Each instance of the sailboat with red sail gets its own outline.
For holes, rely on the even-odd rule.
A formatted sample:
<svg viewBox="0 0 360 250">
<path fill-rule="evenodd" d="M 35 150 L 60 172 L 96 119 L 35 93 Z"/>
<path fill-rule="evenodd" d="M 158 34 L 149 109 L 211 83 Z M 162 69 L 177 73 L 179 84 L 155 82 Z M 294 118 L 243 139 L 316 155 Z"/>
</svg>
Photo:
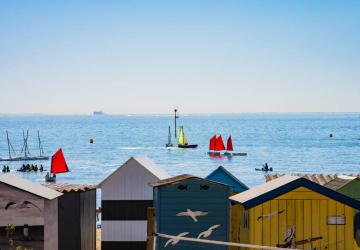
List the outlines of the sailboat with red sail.
<svg viewBox="0 0 360 250">
<path fill-rule="evenodd" d="M 209 150 L 211 150 L 207 153 L 210 155 L 218 156 L 221 155 L 221 151 L 226 149 L 222 139 L 222 137 L 220 134 L 217 138 L 215 134 L 210 140 L 209 146 Z"/>
<path fill-rule="evenodd" d="M 226 156 L 246 156 L 247 154 L 248 153 L 234 152 L 233 151 L 233 145 L 231 136 L 229 136 L 227 140 L 227 144 L 226 151 L 224 154 Z"/>
<path fill-rule="evenodd" d="M 50 174 L 48 173 L 46 174 L 45 179 L 46 182 L 55 182 L 56 180 L 56 174 L 61 173 L 69 172 L 69 170 L 64 156 L 61 148 L 52 156 L 51 163 L 51 169 Z"/>
</svg>

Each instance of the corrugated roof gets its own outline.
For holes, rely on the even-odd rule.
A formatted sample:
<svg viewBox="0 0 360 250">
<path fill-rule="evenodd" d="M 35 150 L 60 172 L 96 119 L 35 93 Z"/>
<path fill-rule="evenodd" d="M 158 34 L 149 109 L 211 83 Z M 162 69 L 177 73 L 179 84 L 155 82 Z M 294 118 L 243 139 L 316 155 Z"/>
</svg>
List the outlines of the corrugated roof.
<svg viewBox="0 0 360 250">
<path fill-rule="evenodd" d="M 326 187 L 334 190 L 338 190 L 346 185 L 351 182 L 355 180 L 360 180 L 360 178 L 358 178 L 354 176 L 339 175 L 334 179 L 330 181 L 324 185 Z"/>
<path fill-rule="evenodd" d="M 303 177 L 317 183 L 321 185 L 324 185 L 334 179 L 341 174 L 309 174 L 297 173 L 293 173 L 290 175 L 296 176 Z M 266 182 L 270 181 L 285 175 L 286 174 L 266 174 L 265 176 Z M 351 176 L 360 178 L 360 173 L 358 174 L 347 174 L 347 176 Z"/>
<path fill-rule="evenodd" d="M 305 187 L 315 192 L 319 193 L 332 199 L 352 207 L 356 209 L 360 209 L 360 201 L 351 198 L 331 189 L 325 187 L 315 182 L 309 180 L 303 177 L 287 175 L 285 175 L 278 178 L 238 194 L 230 197 L 230 200 L 236 202 L 240 203 L 247 209 L 251 208 L 258 205 L 275 198 L 281 195 L 289 192 L 299 187 Z"/>
<path fill-rule="evenodd" d="M 165 179 L 154 182 L 149 183 L 150 186 L 155 187 L 167 185 L 179 182 L 180 181 L 188 179 L 193 179 L 193 178 L 205 181 L 216 184 L 224 186 L 229 186 L 229 185 L 219 182 L 206 179 L 191 175 L 186 174 L 182 174 L 184 175 L 181 175 Z"/>
<path fill-rule="evenodd" d="M 45 186 L 52 189 L 62 193 L 69 192 L 84 192 L 90 190 L 96 189 L 98 186 L 99 185 L 87 184 L 78 184 L 60 183 L 52 183 L 50 184 L 44 184 L 44 186 Z"/>
<path fill-rule="evenodd" d="M 167 172 L 158 166 L 149 158 L 145 156 L 135 156 L 137 157 L 132 157 L 130 158 L 123 164 L 107 177 L 98 185 L 100 186 L 108 180 L 114 173 L 118 171 L 128 164 L 131 161 L 135 161 L 138 163 L 153 175 L 160 180 L 163 179 L 169 178 L 170 176 Z"/>
<path fill-rule="evenodd" d="M 10 174 L 4 174 L 0 176 L 0 182 L 16 188 L 46 199 L 51 200 L 63 195 L 63 194 L 54 190 L 37 183 L 32 182 L 23 178 Z"/>
</svg>

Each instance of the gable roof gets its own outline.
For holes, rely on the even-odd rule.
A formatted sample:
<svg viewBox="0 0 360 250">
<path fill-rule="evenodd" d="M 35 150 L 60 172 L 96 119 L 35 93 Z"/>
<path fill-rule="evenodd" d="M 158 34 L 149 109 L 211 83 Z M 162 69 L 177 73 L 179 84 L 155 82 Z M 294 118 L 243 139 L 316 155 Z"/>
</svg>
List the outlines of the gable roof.
<svg viewBox="0 0 360 250">
<path fill-rule="evenodd" d="M 179 182 L 184 180 L 191 179 L 196 179 L 201 180 L 215 184 L 224 186 L 228 187 L 229 185 L 223 183 L 210 180 L 187 174 L 182 174 L 184 175 L 181 175 L 165 179 L 154 182 L 149 183 L 150 186 L 155 187 L 163 186 L 168 185 Z"/>
<path fill-rule="evenodd" d="M 10 174 L 4 174 L 0 176 L 0 182 L 18 189 L 32 194 L 45 199 L 50 200 L 54 199 L 62 195 L 64 195 L 63 194 L 54 190 L 44 186 L 38 183 L 32 182 L 23 178 Z"/>
<path fill-rule="evenodd" d="M 360 178 L 352 176 L 340 175 L 334 179 L 324 185 L 324 186 L 333 190 L 338 190 L 345 186 L 351 182 L 354 181 L 359 181 L 360 183 Z"/>
<path fill-rule="evenodd" d="M 209 174 L 206 178 L 206 179 L 227 184 L 231 187 L 231 192 L 242 192 L 249 189 L 250 188 L 243 183 L 237 178 L 222 166 L 219 166 L 219 167 Z"/>
<path fill-rule="evenodd" d="M 333 190 L 320 185 L 305 178 L 297 176 L 285 175 L 276 179 L 255 187 L 243 192 L 230 197 L 229 199 L 234 202 L 241 203 L 245 209 L 248 209 L 263 203 L 267 201 L 275 198 L 281 195 L 291 191 L 299 187 L 305 187 L 313 191 L 321 194 L 342 203 L 354 208 L 360 209 L 360 201 L 358 201 Z"/>
<path fill-rule="evenodd" d="M 99 184 L 100 187 L 112 176 L 117 172 L 124 168 L 130 161 L 135 161 L 140 165 L 147 171 L 149 172 L 155 177 L 160 180 L 163 179 L 171 177 L 168 173 L 161 168 L 156 165 L 151 159 L 145 156 L 135 156 L 137 157 L 132 157 L 130 158 L 123 164 L 107 177 Z"/>
<path fill-rule="evenodd" d="M 313 174 L 295 173 L 290 174 L 292 175 L 306 178 L 321 185 L 324 185 L 337 177 L 340 174 Z M 266 182 L 267 182 L 285 175 L 286 174 L 266 174 L 265 176 Z M 351 176 L 360 178 L 360 173 L 358 174 L 347 174 L 347 176 Z"/>
</svg>

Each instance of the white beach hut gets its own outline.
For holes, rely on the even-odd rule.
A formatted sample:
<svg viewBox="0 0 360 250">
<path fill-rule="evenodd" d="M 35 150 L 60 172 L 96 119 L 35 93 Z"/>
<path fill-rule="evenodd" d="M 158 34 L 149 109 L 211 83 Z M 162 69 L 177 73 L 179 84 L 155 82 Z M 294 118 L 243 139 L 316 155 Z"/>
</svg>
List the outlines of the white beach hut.
<svg viewBox="0 0 360 250">
<path fill-rule="evenodd" d="M 58 213 L 59 215 L 58 198 L 63 194 L 52 189 L 16 176 L 11 174 L 5 174 L 0 176 L 0 231 L 4 232 L 6 225 L 11 224 L 15 227 L 15 233 L 13 237 L 14 241 L 14 248 L 19 245 L 32 249 L 59 250 Z M 8 249 L 8 242 L 3 233 L 0 236 L 0 249 Z"/>
<path fill-rule="evenodd" d="M 102 196 L 102 250 L 118 249 L 137 250 L 146 249 L 147 229 L 147 208 L 153 206 L 153 189 L 148 183 L 171 177 L 165 171 L 157 166 L 147 157 L 132 157 L 116 170 L 100 184 Z"/>
</svg>

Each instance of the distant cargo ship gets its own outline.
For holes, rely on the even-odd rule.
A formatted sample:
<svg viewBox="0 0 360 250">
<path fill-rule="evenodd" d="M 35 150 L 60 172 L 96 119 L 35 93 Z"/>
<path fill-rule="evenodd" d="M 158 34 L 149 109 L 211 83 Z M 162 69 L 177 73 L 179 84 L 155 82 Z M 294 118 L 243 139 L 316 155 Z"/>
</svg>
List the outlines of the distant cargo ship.
<svg viewBox="0 0 360 250">
<path fill-rule="evenodd" d="M 94 110 L 93 115 L 102 115 L 105 114 L 101 111 L 95 111 Z"/>
</svg>

